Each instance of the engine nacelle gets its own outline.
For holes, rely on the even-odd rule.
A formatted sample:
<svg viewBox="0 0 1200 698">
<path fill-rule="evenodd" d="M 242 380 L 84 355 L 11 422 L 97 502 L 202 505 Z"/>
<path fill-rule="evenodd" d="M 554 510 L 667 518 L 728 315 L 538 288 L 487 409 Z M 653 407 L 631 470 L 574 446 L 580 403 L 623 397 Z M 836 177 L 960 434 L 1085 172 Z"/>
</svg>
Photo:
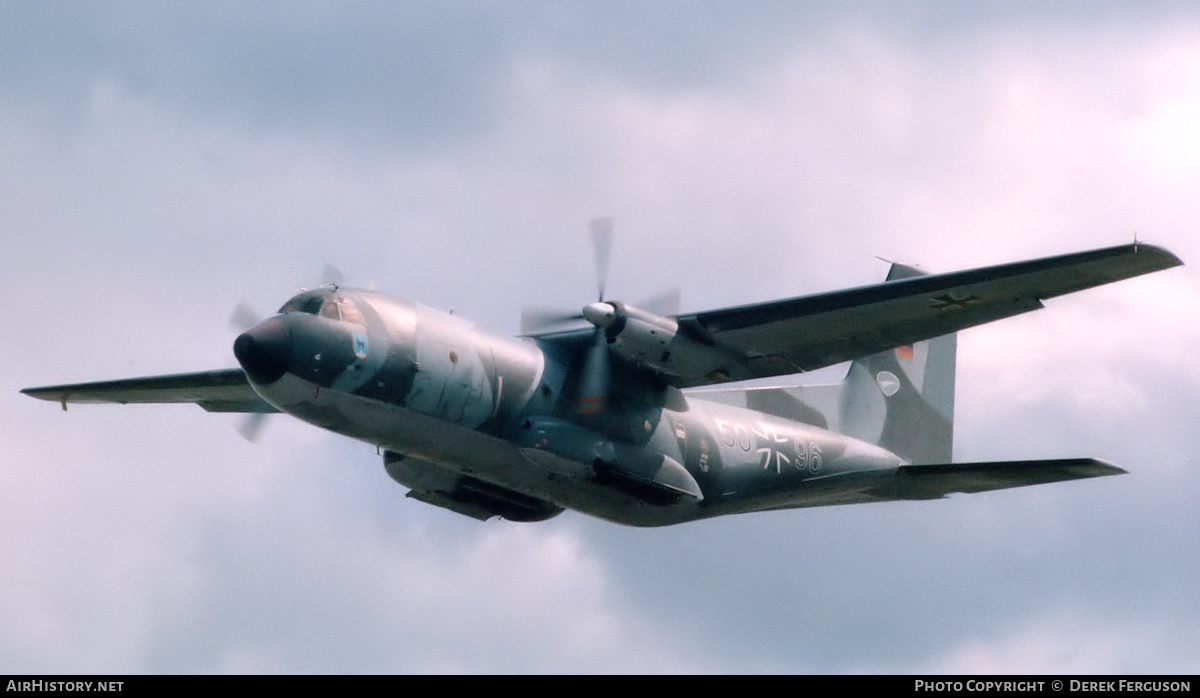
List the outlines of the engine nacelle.
<svg viewBox="0 0 1200 698">
<path fill-rule="evenodd" d="M 680 332 L 679 323 L 672 318 L 658 315 L 620 302 L 599 302 L 590 304 L 583 309 L 583 317 L 603 331 L 613 354 L 623 359 L 665 374 L 694 377 L 704 377 L 708 380 L 720 380 L 732 358 L 719 347 L 698 343 Z"/>
<path fill-rule="evenodd" d="M 678 324 L 671 318 L 656 315 L 640 309 L 620 303 L 597 302 L 584 307 L 583 315 L 590 322 L 604 331 L 612 351 L 626 359 L 650 366 L 657 366 L 669 359 L 669 348 L 678 333 Z"/>
</svg>

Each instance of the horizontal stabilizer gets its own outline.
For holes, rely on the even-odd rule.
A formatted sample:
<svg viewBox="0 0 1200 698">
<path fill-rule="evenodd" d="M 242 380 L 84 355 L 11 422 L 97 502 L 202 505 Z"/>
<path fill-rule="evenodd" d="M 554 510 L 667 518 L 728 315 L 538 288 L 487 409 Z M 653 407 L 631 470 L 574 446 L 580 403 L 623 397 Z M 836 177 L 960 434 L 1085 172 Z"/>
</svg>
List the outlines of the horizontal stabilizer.
<svg viewBox="0 0 1200 698">
<path fill-rule="evenodd" d="M 256 393 L 242 370 L 233 369 L 120 380 L 30 388 L 20 391 L 32 397 L 62 404 L 64 410 L 69 403 L 148 404 L 179 403 L 194 403 L 211 412 L 273 413 L 278 411 Z"/>
<path fill-rule="evenodd" d="M 971 493 L 1078 479 L 1124 474 L 1125 470 L 1100 460 L 1089 458 L 1010 461 L 975 463 L 901 466 L 890 483 L 872 490 L 871 494 L 889 499 L 937 499 L 952 493 Z"/>
</svg>

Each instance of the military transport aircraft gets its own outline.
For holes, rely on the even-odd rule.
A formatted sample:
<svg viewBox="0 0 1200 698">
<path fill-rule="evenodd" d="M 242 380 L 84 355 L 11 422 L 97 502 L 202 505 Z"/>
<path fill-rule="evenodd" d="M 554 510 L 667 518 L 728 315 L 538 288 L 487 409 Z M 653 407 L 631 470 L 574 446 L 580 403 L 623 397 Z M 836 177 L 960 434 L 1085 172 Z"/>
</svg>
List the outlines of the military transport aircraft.
<svg viewBox="0 0 1200 698">
<path fill-rule="evenodd" d="M 1180 265 L 1180 259 L 1163 249 L 1141 243 L 933 276 L 893 263 L 885 283 L 776 301 L 693 313 L 657 312 L 603 298 L 610 222 L 593 223 L 601 288 L 598 300 L 548 326 L 544 315 L 519 338 L 489 335 L 460 317 L 372 292 L 331 284 L 298 293 L 272 315 L 238 336 L 232 349 L 241 368 L 196 373 L 26 389 L 23 393 L 66 406 L 70 403 L 194 403 L 211 412 L 286 413 L 322 428 L 378 446 L 388 475 L 410 490 L 409 497 L 480 519 L 545 520 L 569 508 L 626 525 L 657 526 L 734 513 L 839 504 L 919 499 L 1122 473 L 1120 468 L 1092 458 L 970 463 L 951 463 L 957 330 L 1041 308 L 1047 298 Z M 787 376 L 849 361 L 844 381 L 832 386 L 738 385 L 739 381 Z"/>
</svg>

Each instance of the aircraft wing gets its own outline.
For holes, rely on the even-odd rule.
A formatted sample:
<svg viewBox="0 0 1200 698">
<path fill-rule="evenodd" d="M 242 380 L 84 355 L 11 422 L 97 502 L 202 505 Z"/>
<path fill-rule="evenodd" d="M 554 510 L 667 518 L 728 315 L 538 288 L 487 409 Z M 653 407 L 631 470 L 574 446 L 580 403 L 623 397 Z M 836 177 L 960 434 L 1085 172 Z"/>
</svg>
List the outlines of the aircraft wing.
<svg viewBox="0 0 1200 698">
<path fill-rule="evenodd" d="M 794 374 L 858 358 L 1040 308 L 1045 299 L 1183 264 L 1175 255 L 1161 248 L 1140 243 L 952 273 L 912 277 L 859 288 L 677 316 L 681 335 L 703 346 L 719 350 L 729 357 L 727 365 L 705 377 L 668 377 L 676 387 L 683 388 L 718 382 Z"/>
<path fill-rule="evenodd" d="M 974 463 L 901 466 L 890 484 L 872 490 L 870 494 L 890 499 L 937 499 L 952 493 L 972 493 L 1070 480 L 1121 474 L 1127 472 L 1112 464 L 1093 458 L 1039 460 Z"/>
<path fill-rule="evenodd" d="M 278 412 L 275 408 L 263 400 L 253 389 L 242 370 L 239 368 L 205 372 L 23 389 L 21 392 L 32 397 L 62 404 L 65 410 L 68 403 L 114 403 L 118 404 L 167 403 L 194 403 L 211 412 L 234 412 L 265 413 Z"/>
</svg>

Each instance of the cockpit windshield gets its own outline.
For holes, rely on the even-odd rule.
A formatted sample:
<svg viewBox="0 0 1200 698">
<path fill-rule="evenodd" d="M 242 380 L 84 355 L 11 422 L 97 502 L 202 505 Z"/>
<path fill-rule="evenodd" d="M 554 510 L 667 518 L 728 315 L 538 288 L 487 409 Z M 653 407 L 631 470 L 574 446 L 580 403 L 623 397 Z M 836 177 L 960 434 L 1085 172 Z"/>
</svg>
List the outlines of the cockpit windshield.
<svg viewBox="0 0 1200 698">
<path fill-rule="evenodd" d="M 350 300 L 341 296 L 312 293 L 304 293 L 293 298 L 286 303 L 278 311 L 282 314 L 296 312 L 322 316 L 334 320 L 360 325 L 364 324 L 360 311 Z"/>
<path fill-rule="evenodd" d="M 321 308 L 325 300 L 324 296 L 306 293 L 297 296 L 291 299 L 280 308 L 279 313 L 282 314 L 296 312 L 311 314 L 315 315 L 320 313 Z"/>
</svg>

